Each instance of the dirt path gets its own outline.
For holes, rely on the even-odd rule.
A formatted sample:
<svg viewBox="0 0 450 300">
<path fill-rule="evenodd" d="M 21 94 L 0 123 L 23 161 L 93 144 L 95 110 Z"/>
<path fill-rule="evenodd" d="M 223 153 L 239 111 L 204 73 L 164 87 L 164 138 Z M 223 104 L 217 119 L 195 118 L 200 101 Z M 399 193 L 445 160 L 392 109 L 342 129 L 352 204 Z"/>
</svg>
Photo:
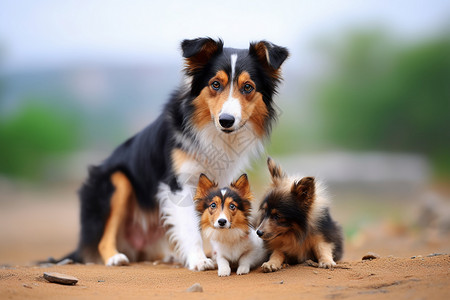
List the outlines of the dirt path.
<svg viewBox="0 0 450 300">
<path fill-rule="evenodd" d="M 96 299 L 161 298 L 188 299 L 192 298 L 211 299 L 327 299 L 341 298 L 384 299 L 450 299 L 450 254 L 427 257 L 430 252 L 450 253 L 450 236 L 446 234 L 433 234 L 434 231 L 422 230 L 386 220 L 387 209 L 382 210 L 375 220 L 384 220 L 365 227 L 358 226 L 358 234 L 346 239 L 344 261 L 336 270 L 325 270 L 303 265 L 291 266 L 276 273 L 266 274 L 256 270 L 247 275 L 218 278 L 216 271 L 194 272 L 172 265 L 154 265 L 150 263 L 140 263 L 125 267 L 107 267 L 99 265 L 72 265 L 45 267 L 30 266 L 31 262 L 51 256 L 60 257 L 75 248 L 79 229 L 78 220 L 78 203 L 76 195 L 64 189 L 59 190 L 53 189 L 51 194 L 48 190 L 10 193 L 3 191 L 0 196 L 0 299 Z M 74 286 L 65 286 L 47 282 L 43 277 L 43 272 L 59 272 L 77 277 L 80 281 Z M 335 213 L 346 229 L 352 227 L 352 217 L 361 215 L 366 219 L 364 209 L 343 203 L 344 213 Z M 377 252 L 382 258 L 370 261 L 361 261 L 361 257 L 369 251 Z M 185 290 L 195 283 L 200 283 L 204 291 L 200 293 L 189 293 Z M 401 207 L 408 220 L 413 218 Z M 411 259 L 414 254 L 424 256 Z M 378 208 L 383 203 L 377 203 Z"/>
<path fill-rule="evenodd" d="M 90 299 L 138 298 L 181 299 L 199 298 L 204 299 L 327 299 L 341 298 L 388 299 L 450 299 L 450 254 L 442 256 L 415 258 L 382 258 L 369 261 L 342 262 L 336 270 L 326 270 L 302 265 L 292 266 L 275 273 L 266 274 L 256 270 L 247 275 L 238 276 L 234 273 L 228 278 L 218 278 L 216 271 L 194 272 L 171 265 L 154 265 L 150 263 L 140 263 L 125 267 L 108 267 L 97 265 L 71 265 L 48 267 L 23 267 L 5 268 L 0 270 L 0 299 L 52 299 L 61 298 Z M 47 282 L 43 277 L 43 272 L 59 272 L 77 277 L 80 281 L 74 286 L 66 286 Z M 198 282 L 203 288 L 203 293 L 188 293 L 185 289 Z"/>
</svg>

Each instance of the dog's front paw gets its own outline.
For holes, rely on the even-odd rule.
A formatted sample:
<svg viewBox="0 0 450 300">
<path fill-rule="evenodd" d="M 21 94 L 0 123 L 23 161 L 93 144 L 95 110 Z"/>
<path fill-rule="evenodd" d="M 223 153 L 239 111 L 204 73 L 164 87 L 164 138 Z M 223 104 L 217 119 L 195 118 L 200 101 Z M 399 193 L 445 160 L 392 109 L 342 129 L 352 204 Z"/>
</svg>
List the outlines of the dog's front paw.
<svg viewBox="0 0 450 300">
<path fill-rule="evenodd" d="M 320 268 L 331 269 L 335 267 L 336 265 L 336 263 L 332 260 L 321 260 L 323 261 L 319 261 L 318 267 Z"/>
<path fill-rule="evenodd" d="M 106 264 L 106 266 L 118 266 L 129 265 L 129 260 L 126 255 L 125 255 L 121 253 L 118 253 L 109 258 Z"/>
<path fill-rule="evenodd" d="M 231 272 L 231 268 L 228 266 L 219 266 L 218 271 L 218 276 L 221 277 L 230 276 Z"/>
<path fill-rule="evenodd" d="M 263 263 L 261 267 L 262 267 L 263 272 L 267 273 L 270 272 L 274 272 L 280 270 L 282 267 L 282 265 L 277 263 L 274 263 L 269 261 L 264 263 Z"/>
<path fill-rule="evenodd" d="M 248 274 L 250 270 L 250 267 L 247 265 L 240 265 L 237 270 L 237 275 L 241 275 Z"/>
<path fill-rule="evenodd" d="M 208 270 L 216 268 L 215 267 L 214 261 L 210 259 L 203 255 L 203 257 L 198 255 L 195 255 L 188 259 L 188 267 L 190 270 L 197 271 L 201 271 Z"/>
<path fill-rule="evenodd" d="M 201 260 L 197 263 L 196 268 L 198 271 L 211 270 L 215 268 L 215 264 L 213 260 L 208 258 L 206 258 Z"/>
</svg>

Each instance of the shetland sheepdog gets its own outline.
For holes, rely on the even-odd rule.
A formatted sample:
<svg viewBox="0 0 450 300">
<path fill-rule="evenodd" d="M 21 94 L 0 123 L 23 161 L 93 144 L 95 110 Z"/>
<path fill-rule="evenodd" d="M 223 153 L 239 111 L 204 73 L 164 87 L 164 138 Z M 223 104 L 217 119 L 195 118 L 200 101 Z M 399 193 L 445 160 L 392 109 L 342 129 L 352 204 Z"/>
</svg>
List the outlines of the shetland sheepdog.
<svg viewBox="0 0 450 300">
<path fill-rule="evenodd" d="M 253 199 L 246 173 L 242 175 L 228 187 L 220 188 L 205 175 L 201 173 L 195 197 L 196 208 L 200 216 L 200 227 L 203 234 L 211 243 L 213 252 L 217 262 L 219 276 L 229 276 L 231 272 L 230 264 L 237 266 L 237 275 L 241 275 L 249 273 L 250 269 L 260 265 L 267 257 L 267 252 L 264 247 L 264 243 L 256 234 L 255 230 L 250 224 L 251 201 Z"/>
<path fill-rule="evenodd" d="M 287 49 L 265 41 L 251 43 L 248 49 L 223 48 L 223 41 L 206 38 L 188 39 L 181 43 L 182 54 L 185 60 L 185 82 L 171 96 L 159 117 L 151 124 L 116 148 L 114 152 L 100 164 L 90 167 L 88 177 L 79 191 L 81 206 L 81 230 L 78 248 L 67 257 L 79 262 L 97 262 L 112 266 L 128 264 L 133 261 L 165 259 L 174 259 L 192 270 L 202 270 L 214 268 L 214 263 L 205 255 L 198 226 L 199 222 L 193 203 L 193 199 L 199 176 L 202 172 L 222 186 L 227 185 L 247 167 L 252 157 L 262 152 L 264 142 L 269 135 L 276 116 L 275 106 L 272 98 L 281 79 L 280 67 L 288 56 Z"/>
<path fill-rule="evenodd" d="M 331 268 L 335 266 L 337 261 L 341 259 L 343 251 L 343 238 L 341 229 L 330 216 L 328 205 L 328 198 L 322 185 L 313 177 L 306 177 L 300 178 L 288 176 L 272 159 L 268 158 L 268 166 L 272 180 L 272 184 L 260 207 L 260 224 L 257 230 L 257 235 L 264 240 L 271 253 L 269 260 L 262 265 L 263 272 L 271 272 L 279 270 L 285 262 L 290 264 L 301 263 L 310 259 L 316 261 L 321 268 Z"/>
</svg>

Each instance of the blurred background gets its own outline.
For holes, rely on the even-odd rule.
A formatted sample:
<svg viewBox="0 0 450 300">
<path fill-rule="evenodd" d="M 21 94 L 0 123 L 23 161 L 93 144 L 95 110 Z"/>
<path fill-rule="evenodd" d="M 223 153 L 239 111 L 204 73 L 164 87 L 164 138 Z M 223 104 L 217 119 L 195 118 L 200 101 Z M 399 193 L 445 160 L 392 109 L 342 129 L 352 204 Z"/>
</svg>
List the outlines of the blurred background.
<svg viewBox="0 0 450 300">
<path fill-rule="evenodd" d="M 26 263 L 51 256 L 61 256 L 75 247 L 79 228 L 77 190 L 86 175 L 87 165 L 100 163 L 116 146 L 155 119 L 169 95 L 182 80 L 180 40 L 202 36 L 221 37 L 227 46 L 246 49 L 250 41 L 266 40 L 289 48 L 291 55 L 283 67 L 284 81 L 275 100 L 281 117 L 265 150 L 291 172 L 318 176 L 327 182 L 333 200 L 332 213 L 343 226 L 346 239 L 346 259 L 358 259 L 369 250 L 383 255 L 411 255 L 450 251 L 450 3 L 444 0 L 416 1 L 282 1 L 166 1 L 159 3 L 144 1 L 7 0 L 0 3 L 0 264 Z M 263 158 L 256 161 L 250 175 L 255 194 L 260 198 L 269 179 Z"/>
</svg>

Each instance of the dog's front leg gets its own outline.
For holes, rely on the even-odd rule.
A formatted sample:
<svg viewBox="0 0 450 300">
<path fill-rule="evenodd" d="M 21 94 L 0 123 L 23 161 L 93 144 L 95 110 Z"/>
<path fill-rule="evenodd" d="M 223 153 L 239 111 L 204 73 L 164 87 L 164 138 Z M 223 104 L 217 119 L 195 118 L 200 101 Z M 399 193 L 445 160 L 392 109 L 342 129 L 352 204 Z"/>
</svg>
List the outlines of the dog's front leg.
<svg viewBox="0 0 450 300">
<path fill-rule="evenodd" d="M 161 211 L 165 226 L 168 228 L 169 240 L 173 245 L 178 256 L 190 270 L 194 270 L 201 271 L 215 268 L 214 262 L 205 255 L 203 248 L 202 238 L 199 228 L 199 218 L 194 208 L 192 191 L 190 187 L 186 186 L 180 191 L 172 193 L 168 186 L 163 186 L 158 194 L 161 202 Z"/>
<path fill-rule="evenodd" d="M 254 260 L 255 253 L 251 251 L 251 252 L 248 253 L 242 256 L 239 260 L 239 265 L 236 273 L 238 274 L 236 275 L 241 275 L 248 274 L 250 270 L 251 265 Z"/>
<path fill-rule="evenodd" d="M 265 262 L 262 266 L 263 272 L 274 272 L 282 268 L 282 265 L 284 261 L 285 257 L 284 253 L 276 249 L 277 250 L 274 250 L 270 257 L 269 261 Z"/>
<path fill-rule="evenodd" d="M 231 272 L 231 269 L 228 260 L 226 260 L 223 256 L 218 254 L 217 256 L 218 272 L 218 276 L 222 277 L 226 276 L 230 276 Z"/>
<path fill-rule="evenodd" d="M 333 259 L 333 244 L 325 242 L 326 241 L 320 241 L 315 245 L 314 250 L 315 254 L 318 260 L 319 265 L 319 268 L 330 268 L 330 269 L 336 266 L 336 264 Z"/>
</svg>

